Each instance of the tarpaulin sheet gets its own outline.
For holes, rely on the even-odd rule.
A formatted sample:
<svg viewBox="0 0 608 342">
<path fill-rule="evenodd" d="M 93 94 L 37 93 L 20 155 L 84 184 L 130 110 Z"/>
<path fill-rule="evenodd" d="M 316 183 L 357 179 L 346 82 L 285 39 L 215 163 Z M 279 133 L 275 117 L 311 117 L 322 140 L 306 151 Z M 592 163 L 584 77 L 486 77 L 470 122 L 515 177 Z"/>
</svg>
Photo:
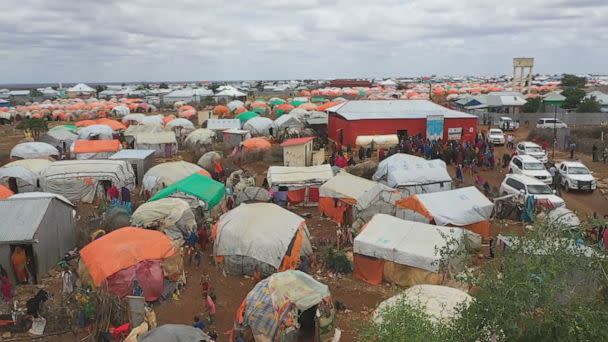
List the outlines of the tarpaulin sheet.
<svg viewBox="0 0 608 342">
<path fill-rule="evenodd" d="M 383 274 L 383 270 L 384 260 L 376 258 L 366 256 L 358 254 L 354 254 L 354 267 L 353 276 L 354 278 L 371 284 L 378 285 L 382 284 Z"/>
<path fill-rule="evenodd" d="M 389 157 L 379 163 L 377 170 L 373 176 L 374 181 L 385 180 L 390 187 L 399 187 L 420 185 L 438 183 L 442 182 L 451 184 L 451 176 L 448 174 L 445 162 L 439 159 L 429 160 L 419 157 L 411 155 L 398 153 Z"/>
<path fill-rule="evenodd" d="M 109 292 L 113 293 L 121 298 L 133 294 L 133 280 L 137 280 L 143 290 L 145 301 L 155 301 L 161 296 L 164 287 L 163 272 L 161 265 L 161 261 L 157 260 L 146 260 L 115 273 L 106 279 Z"/>
</svg>

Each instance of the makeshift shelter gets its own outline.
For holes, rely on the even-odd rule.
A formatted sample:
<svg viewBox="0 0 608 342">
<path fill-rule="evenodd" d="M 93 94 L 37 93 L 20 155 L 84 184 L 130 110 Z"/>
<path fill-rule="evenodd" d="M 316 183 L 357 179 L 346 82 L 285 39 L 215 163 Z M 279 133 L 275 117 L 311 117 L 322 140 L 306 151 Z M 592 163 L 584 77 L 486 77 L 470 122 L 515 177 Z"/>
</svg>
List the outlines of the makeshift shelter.
<svg viewBox="0 0 608 342">
<path fill-rule="evenodd" d="M 285 135 L 284 133 L 289 130 L 301 131 L 304 127 L 304 125 L 299 119 L 294 116 L 290 114 L 285 114 L 275 119 L 274 124 L 275 130 L 274 135 L 278 137 Z"/>
<path fill-rule="evenodd" d="M 212 235 L 214 242 L 214 255 L 217 261 L 228 274 L 239 275 L 252 275 L 257 265 L 262 274 L 266 276 L 276 272 L 296 268 L 302 256 L 309 257 L 313 251 L 309 240 L 309 233 L 303 218 L 274 204 L 266 203 L 259 203 L 247 204 L 243 203 L 220 217 L 213 229 Z"/>
<path fill-rule="evenodd" d="M 245 123 L 243 125 L 243 130 L 247 130 L 251 132 L 252 136 L 270 136 L 270 130 L 274 128 L 273 121 L 266 117 L 255 117 L 250 119 Z"/>
<path fill-rule="evenodd" d="M 223 201 L 225 190 L 224 184 L 216 181 L 207 176 L 197 172 L 189 176 L 170 185 L 156 193 L 149 201 L 153 201 L 169 197 L 184 199 L 192 209 L 201 209 L 210 211 Z"/>
<path fill-rule="evenodd" d="M 208 119 L 206 122 L 206 128 L 210 130 L 217 131 L 223 131 L 229 129 L 240 129 L 241 127 L 241 123 L 239 119 Z"/>
<path fill-rule="evenodd" d="M 170 237 L 176 247 L 180 247 L 190 234 L 197 230 L 197 225 L 194 214 L 186 201 L 176 198 L 164 198 L 154 201 L 145 203 L 139 206 L 131 216 L 131 224 L 134 226 L 161 231 Z"/>
<path fill-rule="evenodd" d="M 209 151 L 202 155 L 197 162 L 197 164 L 206 170 L 210 172 L 214 172 L 216 163 L 220 162 L 222 158 L 220 154 L 221 153 L 219 153 L 215 151 Z"/>
<path fill-rule="evenodd" d="M 395 200 L 399 198 L 399 192 L 382 184 L 352 175 L 344 171 L 341 171 L 319 187 L 319 208 L 320 212 L 339 224 L 351 224 L 360 219 L 366 222 L 376 213 L 381 213 L 391 215 L 395 215 Z"/>
<path fill-rule="evenodd" d="M 78 139 L 78 136 L 73 130 L 66 128 L 62 129 L 52 129 L 48 131 L 40 137 L 39 141 L 47 143 L 57 148 L 57 150 L 64 153 L 68 151 L 72 143 Z M 63 126 L 57 126 L 60 127 L 65 127 Z"/>
<path fill-rule="evenodd" d="M 402 302 L 415 307 L 420 307 L 428 316 L 433 321 L 442 323 L 446 323 L 458 317 L 458 311 L 461 305 L 468 306 L 474 301 L 473 297 L 459 289 L 438 285 L 414 285 L 403 292 L 388 299 L 380 303 L 374 313 L 374 321 L 378 323 L 382 322 L 382 316 L 386 311 Z"/>
<path fill-rule="evenodd" d="M 182 272 L 181 255 L 174 249 L 171 239 L 161 232 L 132 227 L 124 227 L 104 235 L 88 244 L 80 250 L 80 261 L 78 267 L 78 273 L 83 284 L 106 288 L 111 293 L 121 297 L 133 294 L 133 283 L 135 279 L 143 289 L 143 295 L 146 301 L 153 301 L 159 299 L 163 293 L 165 286 L 165 279 L 175 282 Z"/>
<path fill-rule="evenodd" d="M 258 138 L 253 138 L 243 141 L 240 145 L 242 148 L 242 152 L 257 152 L 261 151 L 268 150 L 271 148 L 271 143 L 266 139 L 265 138 L 257 137 Z"/>
<path fill-rule="evenodd" d="M 75 247 L 76 233 L 75 213 L 74 208 L 70 203 L 54 197 L 33 197 L 31 198 L 11 198 L 0 201 L 0 217 L 2 221 L 0 228 L 0 263 L 8 273 L 12 283 L 24 281 L 24 277 L 35 283 L 41 280 L 64 256 L 70 250 Z M 17 254 L 27 259 L 24 270 L 15 270 L 11 262 Z"/>
<path fill-rule="evenodd" d="M 314 151 L 314 137 L 303 137 L 301 138 L 295 138 L 286 140 L 280 145 L 283 149 L 283 162 L 284 166 L 296 166 L 301 167 L 319 165 L 323 163 L 325 158 L 325 154 L 323 149 Z"/>
<path fill-rule="evenodd" d="M 303 167 L 269 166 L 267 174 L 267 180 L 269 185 L 274 191 L 287 192 L 287 199 L 290 204 L 298 204 L 302 203 L 307 204 L 312 202 L 316 203 L 319 199 L 319 187 L 334 176 L 333 172 L 329 164 L 322 165 Z"/>
<path fill-rule="evenodd" d="M 445 162 L 439 159 L 429 160 L 411 155 L 398 153 L 391 156 L 380 162 L 377 169 L 372 178 L 373 180 L 382 182 L 393 188 L 397 188 L 407 195 L 436 192 L 451 190 L 452 186 L 452 177 L 448 174 Z"/>
<path fill-rule="evenodd" d="M 0 200 L 2 200 L 10 197 L 14 195 L 14 194 L 10 189 L 5 186 L 1 184 L 0 185 Z"/>
<path fill-rule="evenodd" d="M 110 126 L 103 124 L 97 124 L 81 128 L 78 131 L 78 140 L 112 140 L 114 132 Z"/>
<path fill-rule="evenodd" d="M 195 164 L 183 161 L 176 161 L 174 162 L 170 162 L 159 164 L 149 169 L 143 176 L 143 189 L 151 194 L 153 194 L 162 189 L 201 170 L 201 167 Z"/>
<path fill-rule="evenodd" d="M 444 227 L 436 226 L 418 222 L 402 220 L 393 216 L 382 214 L 376 214 L 367 224 L 355 239 L 353 248 L 354 258 L 354 268 L 353 277 L 371 284 L 380 285 L 383 280 L 403 286 L 410 286 L 418 284 L 441 284 L 443 276 L 439 273 L 442 256 L 437 252 L 442 249 L 456 251 L 464 247 L 465 232 L 462 228 Z M 452 238 L 457 244 L 449 243 Z M 447 260 L 448 264 L 453 260 Z"/>
<path fill-rule="evenodd" d="M 87 203 L 92 203 L 96 196 L 103 196 L 108 188 L 113 185 L 119 188 L 124 187 L 132 191 L 136 183 L 132 168 L 127 162 L 116 160 L 70 160 L 68 161 L 57 161 L 48 166 L 42 173 L 40 179 L 41 186 L 44 191 L 62 195 L 71 201 L 81 201 Z"/>
<path fill-rule="evenodd" d="M 241 113 L 236 116 L 241 122 L 241 124 L 244 124 L 249 120 L 253 118 L 261 116 L 259 114 L 251 111 L 247 111 L 242 113 Z"/>
<path fill-rule="evenodd" d="M 44 159 L 24 159 L 11 162 L 5 165 L 0 168 L 0 183 L 9 186 L 12 177 L 13 178 L 18 192 L 28 192 L 40 190 L 39 181 L 40 175 L 45 168 L 52 164 L 51 160 Z"/>
<path fill-rule="evenodd" d="M 122 119 L 122 123 L 129 125 L 134 125 L 142 123 L 146 115 L 137 113 L 126 114 Z"/>
<path fill-rule="evenodd" d="M 178 150 L 177 140 L 174 132 L 170 131 L 162 131 L 164 132 L 146 133 L 137 133 L 135 136 L 135 144 L 134 142 L 135 149 L 150 150 L 154 150 L 156 156 L 170 157 L 176 154 Z"/>
<path fill-rule="evenodd" d="M 215 131 L 209 129 L 201 128 L 193 131 L 188 134 L 184 141 L 184 145 L 190 150 L 196 153 L 202 154 L 203 153 L 210 149 L 216 135 Z"/>
<path fill-rule="evenodd" d="M 119 140 L 76 140 L 71 147 L 70 151 L 72 155 L 75 155 L 76 159 L 80 160 L 83 159 L 109 159 L 107 158 L 123 148 Z"/>
<path fill-rule="evenodd" d="M 248 130 L 233 129 L 229 129 L 222 132 L 222 139 L 225 144 L 230 147 L 239 146 L 243 142 L 251 138 L 251 134 Z"/>
<path fill-rule="evenodd" d="M 53 146 L 47 143 L 41 142 L 26 142 L 15 145 L 10 152 L 10 158 L 15 159 L 35 159 L 40 158 L 47 159 L 51 157 L 58 159 L 60 154 L 58 150 Z"/>
<path fill-rule="evenodd" d="M 163 131 L 162 127 L 157 125 L 142 125 L 138 124 L 136 125 L 132 125 L 127 128 L 123 133 L 125 140 L 130 146 L 134 147 L 135 143 L 135 136 L 140 133 L 150 133 L 148 134 L 158 133 Z"/>
<path fill-rule="evenodd" d="M 177 324 L 164 324 L 141 335 L 137 340 L 139 342 L 211 342 L 212 340 L 207 334 L 200 329 L 189 325 Z"/>
<path fill-rule="evenodd" d="M 328 286 L 316 280 L 306 273 L 291 270 L 274 274 L 258 283 L 248 294 L 237 311 L 235 325 L 235 331 L 251 330 L 256 341 L 293 341 L 300 340 L 323 341 L 331 341 L 335 331 L 335 311 Z"/>
<path fill-rule="evenodd" d="M 456 226 L 465 228 L 479 234 L 486 240 L 490 238 L 490 218 L 492 214 L 494 205 L 488 198 L 474 186 L 433 193 L 412 195 L 406 198 L 401 199 L 396 202 L 397 210 L 397 217 L 409 220 L 423 222 L 443 226 Z"/>
<path fill-rule="evenodd" d="M 136 185 L 142 184 L 144 175 L 149 169 L 152 166 L 154 157 L 154 150 L 142 150 L 124 149 L 108 157 L 108 159 L 113 160 L 120 160 L 128 162 L 131 166 L 135 175 Z"/>
</svg>

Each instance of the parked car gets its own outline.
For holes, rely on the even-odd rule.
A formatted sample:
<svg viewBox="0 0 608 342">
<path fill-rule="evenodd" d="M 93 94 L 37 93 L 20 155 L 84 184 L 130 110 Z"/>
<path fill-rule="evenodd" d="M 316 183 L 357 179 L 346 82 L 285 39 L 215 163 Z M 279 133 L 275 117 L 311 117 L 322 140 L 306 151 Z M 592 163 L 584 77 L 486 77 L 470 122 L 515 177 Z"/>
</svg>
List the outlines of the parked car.
<svg viewBox="0 0 608 342">
<path fill-rule="evenodd" d="M 552 182 L 552 178 L 551 174 L 547 171 L 545 167 L 540 161 L 535 158 L 528 155 L 515 155 L 512 159 L 509 165 L 509 173 L 517 174 L 521 174 L 541 180 L 544 183 L 550 185 Z"/>
<path fill-rule="evenodd" d="M 513 120 L 512 118 L 508 117 L 500 117 L 499 120 L 498 124 L 499 128 L 503 130 L 504 131 L 513 131 L 519 128 L 519 122 Z"/>
<path fill-rule="evenodd" d="M 564 161 L 566 162 L 557 163 L 556 167 L 561 176 L 560 179 L 561 185 L 566 191 L 575 190 L 582 190 L 592 192 L 597 188 L 597 182 L 587 167 L 580 162 L 574 161 Z"/>
<path fill-rule="evenodd" d="M 519 155 L 528 155 L 533 157 L 537 159 L 543 163 L 547 163 L 548 159 L 546 152 L 537 144 L 529 141 L 525 141 L 517 144 L 516 147 L 516 153 Z"/>
<path fill-rule="evenodd" d="M 493 144 L 494 145 L 504 145 L 505 143 L 505 137 L 503 132 L 501 129 L 493 128 L 488 131 L 487 140 L 488 142 Z"/>
<path fill-rule="evenodd" d="M 555 208 L 565 206 L 565 201 L 560 197 L 555 195 L 555 191 L 540 180 L 520 174 L 507 174 L 500 187 L 500 191 L 501 195 L 513 195 L 518 199 L 524 196 L 524 201 L 528 196 L 533 195 L 537 199 L 542 200 L 546 200 L 552 204 Z"/>
<path fill-rule="evenodd" d="M 542 129 L 547 128 L 565 128 L 569 127 L 565 123 L 558 119 L 548 118 L 542 118 L 537 121 L 536 128 Z"/>
</svg>

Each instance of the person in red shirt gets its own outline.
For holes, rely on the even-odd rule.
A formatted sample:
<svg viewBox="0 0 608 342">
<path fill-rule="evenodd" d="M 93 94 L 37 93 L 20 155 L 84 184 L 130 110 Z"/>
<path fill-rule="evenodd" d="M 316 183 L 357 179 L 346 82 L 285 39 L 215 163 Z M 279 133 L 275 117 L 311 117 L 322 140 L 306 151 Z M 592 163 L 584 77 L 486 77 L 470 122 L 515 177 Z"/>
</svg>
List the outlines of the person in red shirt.
<svg viewBox="0 0 608 342">
<path fill-rule="evenodd" d="M 199 244 L 202 250 L 204 251 L 206 248 L 207 243 L 209 242 L 208 238 L 207 229 L 206 231 L 205 227 L 200 227 L 198 230 Z"/>
</svg>

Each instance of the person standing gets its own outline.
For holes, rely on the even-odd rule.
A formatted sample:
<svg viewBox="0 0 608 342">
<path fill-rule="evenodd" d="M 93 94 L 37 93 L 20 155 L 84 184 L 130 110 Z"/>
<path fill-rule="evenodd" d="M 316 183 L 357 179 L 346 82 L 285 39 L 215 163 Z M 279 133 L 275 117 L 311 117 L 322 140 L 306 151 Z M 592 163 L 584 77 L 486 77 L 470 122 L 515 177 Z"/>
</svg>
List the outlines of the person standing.
<svg viewBox="0 0 608 342">
<path fill-rule="evenodd" d="M 598 154 L 598 148 L 596 144 L 594 143 L 592 147 L 592 160 L 593 162 L 597 162 L 599 161 Z"/>
<path fill-rule="evenodd" d="M 213 324 L 216 312 L 216 309 L 215 304 L 209 293 L 207 293 L 205 301 L 205 306 L 208 313 L 208 318 L 209 324 Z"/>
<path fill-rule="evenodd" d="M 570 159 L 574 159 L 574 156 L 576 147 L 576 143 L 573 141 L 572 141 L 569 146 L 570 154 Z"/>
</svg>

